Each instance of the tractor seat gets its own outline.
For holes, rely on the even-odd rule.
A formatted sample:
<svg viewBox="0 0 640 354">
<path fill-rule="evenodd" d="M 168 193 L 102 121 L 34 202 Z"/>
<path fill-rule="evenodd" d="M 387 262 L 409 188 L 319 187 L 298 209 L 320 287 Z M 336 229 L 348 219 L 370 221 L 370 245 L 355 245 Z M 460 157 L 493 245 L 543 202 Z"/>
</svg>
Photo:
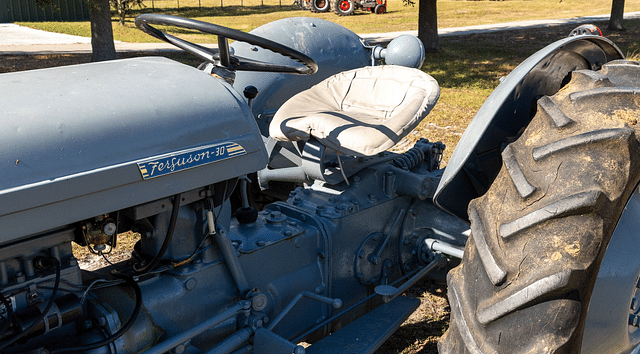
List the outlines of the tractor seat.
<svg viewBox="0 0 640 354">
<path fill-rule="evenodd" d="M 273 118 L 269 132 L 272 138 L 282 141 L 293 141 L 308 140 L 313 137 L 326 147 L 343 154 L 355 156 L 371 156 L 391 148 L 418 125 L 431 110 L 439 98 L 439 87 L 435 79 L 420 70 L 399 66 L 386 65 L 361 68 L 337 74 L 294 96 L 282 105 Z"/>
</svg>

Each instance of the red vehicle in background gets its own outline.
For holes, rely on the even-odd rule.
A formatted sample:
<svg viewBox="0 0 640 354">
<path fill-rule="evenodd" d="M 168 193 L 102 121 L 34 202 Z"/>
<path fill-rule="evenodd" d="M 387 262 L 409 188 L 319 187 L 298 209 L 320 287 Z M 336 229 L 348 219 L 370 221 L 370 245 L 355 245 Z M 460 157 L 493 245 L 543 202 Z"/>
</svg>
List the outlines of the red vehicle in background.
<svg viewBox="0 0 640 354">
<path fill-rule="evenodd" d="M 337 14 L 343 16 L 348 16 L 354 13 L 355 9 L 361 9 L 369 11 L 376 14 L 382 14 L 386 13 L 387 7 L 387 0 L 308 0 L 299 0 L 299 6 L 304 9 L 308 9 L 315 13 L 327 12 L 332 10 Z"/>
</svg>

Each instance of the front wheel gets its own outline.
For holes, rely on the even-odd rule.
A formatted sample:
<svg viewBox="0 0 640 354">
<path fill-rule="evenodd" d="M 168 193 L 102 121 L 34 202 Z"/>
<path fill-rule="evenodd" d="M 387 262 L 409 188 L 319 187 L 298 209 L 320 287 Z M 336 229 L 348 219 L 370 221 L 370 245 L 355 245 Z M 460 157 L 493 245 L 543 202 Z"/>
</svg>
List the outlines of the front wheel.
<svg viewBox="0 0 640 354">
<path fill-rule="evenodd" d="M 374 12 L 377 14 L 382 14 L 386 13 L 386 6 L 382 4 L 379 4 L 375 6 Z"/>
<path fill-rule="evenodd" d="M 448 294 L 451 305 L 452 324 L 437 346 L 441 354 L 481 353 L 584 353 L 581 348 L 585 327 L 592 325 L 587 320 L 590 301 L 605 302 L 604 306 L 622 306 L 627 309 L 624 318 L 616 319 L 624 332 L 628 331 L 629 308 L 633 306 L 634 291 L 627 295 L 628 303 L 616 304 L 606 303 L 607 299 L 592 295 L 607 246 L 629 199 L 638 184 L 640 169 L 640 152 L 635 130 L 640 116 L 640 67 L 637 62 L 615 61 L 605 64 L 599 72 L 583 70 L 572 72 L 570 82 L 554 96 L 539 98 L 535 117 L 518 140 L 506 146 L 502 153 L 503 167 L 485 195 L 471 202 L 468 209 L 472 234 L 467 243 L 462 263 L 448 274 Z M 640 340 L 636 336 L 623 347 L 617 346 L 606 353 L 628 353 Z"/>
</svg>

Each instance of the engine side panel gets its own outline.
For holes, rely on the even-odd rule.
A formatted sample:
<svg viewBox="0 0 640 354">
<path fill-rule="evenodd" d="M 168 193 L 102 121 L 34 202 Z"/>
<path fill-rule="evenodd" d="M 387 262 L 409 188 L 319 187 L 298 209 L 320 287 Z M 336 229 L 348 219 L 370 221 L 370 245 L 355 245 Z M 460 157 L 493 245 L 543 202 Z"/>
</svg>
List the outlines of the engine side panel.
<svg viewBox="0 0 640 354">
<path fill-rule="evenodd" d="M 0 96 L 3 100 L 0 116 L 0 221 L 4 227 L 0 243 L 93 216 L 153 200 L 255 171 L 264 167 L 267 158 L 258 129 L 244 100 L 231 86 L 196 69 L 162 58 L 141 58 L 0 75 Z"/>
</svg>

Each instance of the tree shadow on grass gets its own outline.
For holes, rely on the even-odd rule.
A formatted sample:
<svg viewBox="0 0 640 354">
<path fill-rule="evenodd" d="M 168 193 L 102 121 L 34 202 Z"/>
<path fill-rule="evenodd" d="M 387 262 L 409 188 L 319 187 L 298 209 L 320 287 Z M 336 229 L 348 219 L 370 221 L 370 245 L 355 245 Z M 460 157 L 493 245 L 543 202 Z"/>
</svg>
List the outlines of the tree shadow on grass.
<svg viewBox="0 0 640 354">
<path fill-rule="evenodd" d="M 484 88 L 493 89 L 498 85 L 501 77 L 506 76 L 518 65 L 531 55 L 548 45 L 567 36 L 577 25 L 565 25 L 523 30 L 504 31 L 485 34 L 471 34 L 463 36 L 440 37 L 441 52 L 427 55 L 425 62 L 422 69 L 434 77 L 442 87 L 451 88 Z M 618 45 L 625 54 L 640 53 L 640 20 L 629 20 L 624 22 L 628 31 L 618 33 L 614 32 L 605 34 Z M 606 23 L 593 23 L 601 28 L 606 28 Z"/>
</svg>

